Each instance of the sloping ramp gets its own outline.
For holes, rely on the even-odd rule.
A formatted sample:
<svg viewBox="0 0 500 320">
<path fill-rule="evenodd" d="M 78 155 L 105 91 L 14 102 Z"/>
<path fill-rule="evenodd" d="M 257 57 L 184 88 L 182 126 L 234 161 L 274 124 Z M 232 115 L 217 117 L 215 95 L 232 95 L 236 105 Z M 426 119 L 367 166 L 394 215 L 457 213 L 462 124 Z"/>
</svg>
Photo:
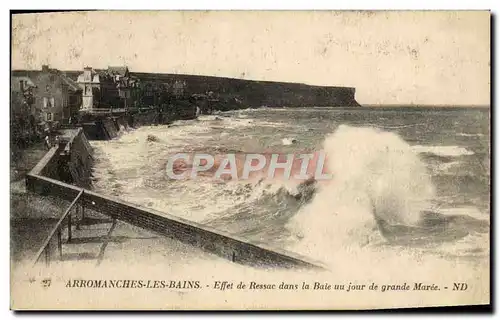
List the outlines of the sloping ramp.
<svg viewBox="0 0 500 320">
<path fill-rule="evenodd" d="M 298 268 L 325 268 L 318 262 L 310 261 L 302 256 L 282 250 L 253 244 L 246 240 L 222 232 L 203 225 L 151 209 L 132 204 L 111 196 L 105 196 L 89 190 L 85 190 L 80 200 L 83 206 L 108 216 L 157 233 L 200 248 L 204 250 L 218 255 L 233 262 L 260 267 Z M 27 189 L 40 194 L 50 194 L 70 201 L 76 198 L 82 189 L 53 179 L 30 173 L 27 177 Z"/>
</svg>

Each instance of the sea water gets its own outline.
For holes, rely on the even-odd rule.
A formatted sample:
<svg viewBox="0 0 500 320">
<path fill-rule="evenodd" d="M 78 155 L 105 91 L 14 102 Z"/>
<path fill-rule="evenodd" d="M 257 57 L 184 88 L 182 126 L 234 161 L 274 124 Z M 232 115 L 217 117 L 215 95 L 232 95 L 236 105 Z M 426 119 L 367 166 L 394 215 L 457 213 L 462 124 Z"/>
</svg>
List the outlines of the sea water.
<svg viewBox="0 0 500 320">
<path fill-rule="evenodd" d="M 360 269 L 367 278 L 397 264 L 401 266 L 399 273 L 403 279 L 409 269 L 420 265 L 413 274 L 425 274 L 444 267 L 477 278 L 489 265 L 490 173 L 490 119 L 489 108 L 365 108 L 348 108 L 251 109 L 227 112 L 214 116 L 200 116 L 197 120 L 178 121 L 169 126 L 146 126 L 124 132 L 116 139 L 109 141 L 93 141 L 96 159 L 93 177 L 95 190 L 117 196 L 125 200 L 204 224 L 258 243 L 293 251 L 324 262 L 339 272 L 349 273 Z M 218 182 L 210 179 L 182 180 L 168 180 L 165 168 L 169 156 L 178 152 L 203 152 L 210 153 L 263 152 L 295 153 L 324 149 L 328 154 L 328 163 L 334 179 L 313 188 L 311 197 L 296 197 L 297 193 L 305 192 L 300 187 L 287 181 L 236 181 Z M 414 226 L 420 224 L 421 212 L 426 210 L 447 217 L 454 217 L 441 233 L 424 234 L 414 242 L 389 242 L 381 233 L 376 222 L 376 215 L 396 226 Z M 152 134 L 157 139 L 148 139 Z"/>
</svg>

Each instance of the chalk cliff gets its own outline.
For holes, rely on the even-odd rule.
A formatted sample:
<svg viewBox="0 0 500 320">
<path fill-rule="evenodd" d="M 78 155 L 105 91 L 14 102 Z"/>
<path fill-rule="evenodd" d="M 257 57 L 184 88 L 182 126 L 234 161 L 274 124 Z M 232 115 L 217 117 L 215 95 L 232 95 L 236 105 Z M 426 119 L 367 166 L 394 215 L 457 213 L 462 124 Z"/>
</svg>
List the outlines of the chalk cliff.
<svg viewBox="0 0 500 320">
<path fill-rule="evenodd" d="M 309 106 L 326 107 L 332 107 L 361 106 L 355 99 L 355 88 L 349 87 L 317 86 L 297 83 L 258 81 L 219 77 L 176 74 L 146 73 L 133 72 L 132 75 L 143 81 L 156 81 L 160 83 L 171 83 L 177 81 L 186 81 L 186 90 L 188 94 L 196 94 L 211 91 L 218 94 L 223 99 L 238 99 L 245 107 L 259 107 L 263 106 L 274 107 L 305 107 Z"/>
</svg>

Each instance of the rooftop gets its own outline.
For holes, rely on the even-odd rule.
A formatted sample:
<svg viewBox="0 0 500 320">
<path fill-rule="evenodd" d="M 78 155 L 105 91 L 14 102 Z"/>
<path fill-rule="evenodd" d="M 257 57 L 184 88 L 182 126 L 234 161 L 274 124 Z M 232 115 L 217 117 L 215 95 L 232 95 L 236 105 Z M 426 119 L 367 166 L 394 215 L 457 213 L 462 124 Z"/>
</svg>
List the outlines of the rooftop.
<svg viewBox="0 0 500 320">
<path fill-rule="evenodd" d="M 124 66 L 109 66 L 107 70 L 107 71 L 110 75 L 114 75 L 127 76 L 128 72 L 129 72 L 128 67 Z"/>
</svg>

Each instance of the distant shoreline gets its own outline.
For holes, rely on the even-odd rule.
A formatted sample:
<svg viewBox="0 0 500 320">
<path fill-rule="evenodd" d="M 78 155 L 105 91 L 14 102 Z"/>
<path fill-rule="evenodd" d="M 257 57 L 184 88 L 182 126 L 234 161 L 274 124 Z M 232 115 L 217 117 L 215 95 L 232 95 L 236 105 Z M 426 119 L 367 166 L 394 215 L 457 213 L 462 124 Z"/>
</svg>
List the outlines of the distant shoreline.
<svg viewBox="0 0 500 320">
<path fill-rule="evenodd" d="M 362 106 L 364 107 L 381 108 L 444 108 L 476 108 L 489 109 L 491 105 L 455 105 L 451 104 L 447 105 L 443 104 L 435 104 L 437 105 L 429 104 L 422 105 L 400 104 L 366 104 Z"/>
<path fill-rule="evenodd" d="M 312 109 L 346 109 L 353 110 L 360 109 L 364 110 L 369 109 L 378 109 L 385 110 L 389 109 L 410 110 L 420 110 L 431 109 L 448 110 L 473 109 L 484 110 L 482 111 L 490 110 L 490 105 L 361 105 L 359 106 L 301 106 L 297 107 L 293 106 L 289 107 L 285 106 L 281 107 L 271 107 L 249 108 L 250 109 Z M 241 110 L 246 110 L 244 109 L 238 109 Z"/>
</svg>

